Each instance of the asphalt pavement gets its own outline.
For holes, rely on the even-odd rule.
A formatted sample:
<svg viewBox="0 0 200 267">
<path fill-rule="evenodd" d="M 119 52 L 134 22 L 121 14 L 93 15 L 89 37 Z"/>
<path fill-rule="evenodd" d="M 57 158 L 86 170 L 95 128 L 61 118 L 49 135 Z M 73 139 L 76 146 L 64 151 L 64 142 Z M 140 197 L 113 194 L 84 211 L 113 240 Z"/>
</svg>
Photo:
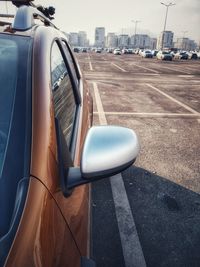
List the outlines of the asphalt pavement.
<svg viewBox="0 0 200 267">
<path fill-rule="evenodd" d="M 199 225 L 200 217 L 200 146 L 199 138 L 200 132 L 200 60 L 177 60 L 170 62 L 159 61 L 155 59 L 143 59 L 136 55 L 126 55 L 116 56 L 112 54 L 80 53 L 77 57 L 87 81 L 94 99 L 94 124 L 100 124 L 102 115 L 105 117 L 106 124 L 125 126 L 133 129 L 139 136 L 142 150 L 133 167 L 122 173 L 122 179 L 139 240 L 146 266 L 151 267 L 200 267 L 200 229 Z M 119 223 L 124 218 L 118 218 L 120 213 L 113 197 L 113 187 L 108 179 L 92 184 L 92 256 L 96 262 L 98 267 L 140 267 L 140 263 L 130 261 L 131 256 L 126 253 L 126 246 L 123 240 Z M 139 249 L 131 247 L 133 255 Z M 94 92 L 94 86 L 98 96 L 98 102 Z M 127 231 L 127 243 L 131 233 Z M 99 101 L 102 107 L 99 111 Z"/>
</svg>

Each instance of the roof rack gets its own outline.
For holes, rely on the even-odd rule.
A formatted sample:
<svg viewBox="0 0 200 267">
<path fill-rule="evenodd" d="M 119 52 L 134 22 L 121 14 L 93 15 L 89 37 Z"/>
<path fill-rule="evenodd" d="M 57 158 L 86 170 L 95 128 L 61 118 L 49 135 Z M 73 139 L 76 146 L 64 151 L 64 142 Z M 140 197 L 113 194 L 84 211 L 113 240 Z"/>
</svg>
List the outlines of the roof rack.
<svg viewBox="0 0 200 267">
<path fill-rule="evenodd" d="M 35 0 L 14 0 L 16 1 L 9 0 L 5 0 L 11 2 L 18 7 L 17 11 L 15 15 L 12 15 L 0 14 L 0 17 L 7 18 L 13 18 L 14 16 L 14 20 L 11 27 L 13 30 L 24 31 L 30 29 L 35 25 L 36 25 L 35 19 L 38 19 L 44 23 L 44 25 L 49 26 L 53 26 L 51 27 L 58 28 L 50 21 L 54 18 L 51 16 L 55 13 L 55 9 L 53 7 L 45 8 L 41 6 L 35 6 L 32 2 Z M 9 24 L 11 23 L 6 23 Z"/>
</svg>

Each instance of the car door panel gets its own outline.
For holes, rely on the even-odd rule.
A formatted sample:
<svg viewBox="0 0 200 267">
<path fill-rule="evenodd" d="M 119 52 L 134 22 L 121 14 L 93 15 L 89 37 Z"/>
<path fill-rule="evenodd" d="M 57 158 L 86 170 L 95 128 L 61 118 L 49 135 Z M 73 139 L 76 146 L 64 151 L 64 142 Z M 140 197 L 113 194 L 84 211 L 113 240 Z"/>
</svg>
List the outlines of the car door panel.
<svg viewBox="0 0 200 267">
<path fill-rule="evenodd" d="M 31 177 L 28 194 L 23 215 L 14 242 L 10 251 L 8 260 L 5 265 L 7 267 L 12 266 L 28 267 L 36 266 L 34 267 L 46 266 L 50 267 L 61 266 L 72 266 L 76 267 L 80 266 L 80 254 L 71 232 L 55 200 L 45 186 L 36 178 Z M 26 253 L 24 253 L 24 249 L 26 249 Z"/>
</svg>

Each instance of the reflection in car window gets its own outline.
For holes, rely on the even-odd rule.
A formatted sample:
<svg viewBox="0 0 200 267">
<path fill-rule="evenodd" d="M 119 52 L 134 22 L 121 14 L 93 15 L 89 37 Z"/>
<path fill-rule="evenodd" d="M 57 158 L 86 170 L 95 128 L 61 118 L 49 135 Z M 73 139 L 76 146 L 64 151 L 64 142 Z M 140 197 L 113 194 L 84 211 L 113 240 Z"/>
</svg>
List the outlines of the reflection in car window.
<svg viewBox="0 0 200 267">
<path fill-rule="evenodd" d="M 1 39 L 0 46 L 0 103 L 0 174 L 3 164 L 4 158 L 6 151 L 6 147 L 8 139 L 9 127 L 10 123 L 11 123 L 13 104 L 15 93 L 16 87 L 17 69 L 18 55 L 18 51 L 16 42 L 9 40 L 5 40 Z"/>
<path fill-rule="evenodd" d="M 56 42 L 52 47 L 51 62 L 51 68 L 52 86 L 53 98 L 54 102 L 55 116 L 59 122 L 68 147 L 70 147 L 71 136 L 73 128 L 73 124 L 75 117 L 76 105 L 74 96 L 73 89 L 69 75 L 63 58 L 60 50 Z"/>
</svg>

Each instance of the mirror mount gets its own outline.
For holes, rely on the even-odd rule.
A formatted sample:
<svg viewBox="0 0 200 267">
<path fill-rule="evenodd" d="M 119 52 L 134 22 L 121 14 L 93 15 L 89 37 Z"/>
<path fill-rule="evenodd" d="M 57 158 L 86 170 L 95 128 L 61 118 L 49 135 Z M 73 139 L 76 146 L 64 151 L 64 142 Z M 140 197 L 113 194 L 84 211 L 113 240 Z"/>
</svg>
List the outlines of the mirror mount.
<svg viewBox="0 0 200 267">
<path fill-rule="evenodd" d="M 67 189 L 70 190 L 76 187 L 90 182 L 90 180 L 86 181 L 88 180 L 82 178 L 82 176 L 81 171 L 79 167 L 75 168 L 76 167 L 70 167 L 68 170 L 68 176 L 67 174 L 68 178 L 67 176 L 68 181 L 67 185 Z"/>
<path fill-rule="evenodd" d="M 68 169 L 67 182 L 67 191 L 71 190 L 76 187 L 81 185 L 89 183 L 113 176 L 123 171 L 129 167 L 133 164 L 135 160 L 132 161 L 124 165 L 114 169 L 99 172 L 93 173 L 86 175 L 84 175 L 79 167 L 71 167 Z"/>
</svg>

